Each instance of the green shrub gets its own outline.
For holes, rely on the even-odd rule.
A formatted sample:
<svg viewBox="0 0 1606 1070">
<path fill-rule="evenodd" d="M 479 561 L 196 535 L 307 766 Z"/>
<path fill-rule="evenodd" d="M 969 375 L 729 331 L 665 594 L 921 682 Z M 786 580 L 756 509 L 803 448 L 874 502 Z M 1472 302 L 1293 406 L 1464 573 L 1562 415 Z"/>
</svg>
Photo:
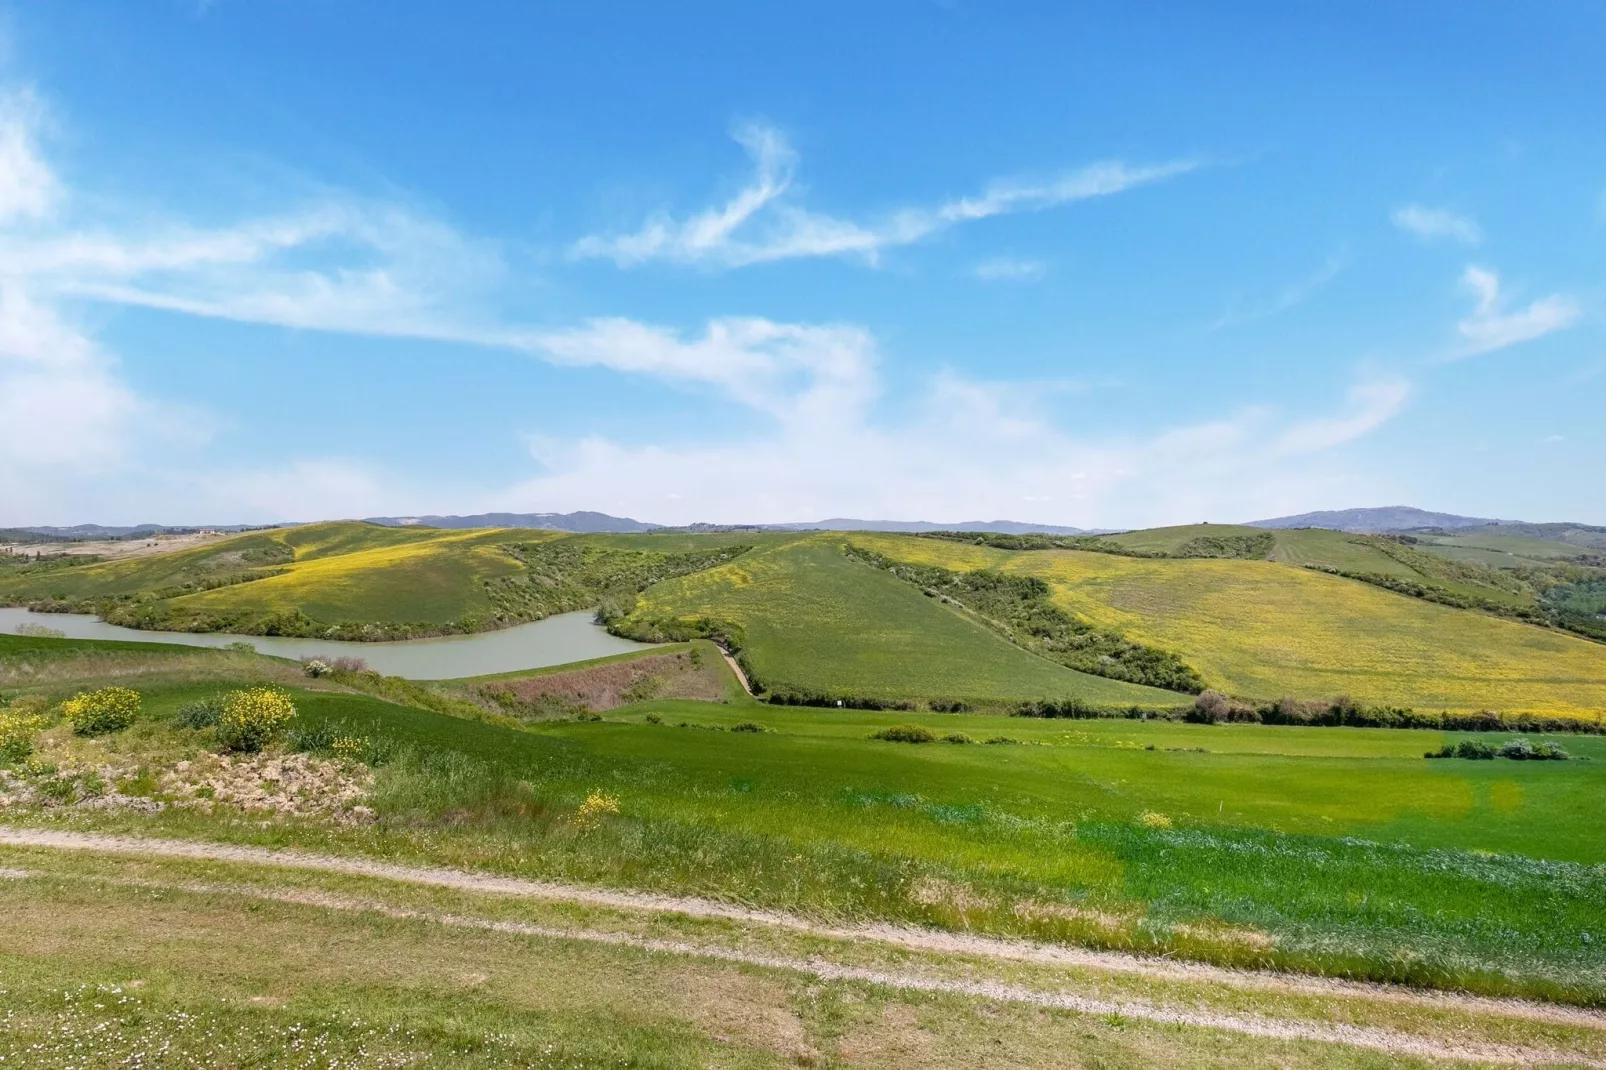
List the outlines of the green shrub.
<svg viewBox="0 0 1606 1070">
<path fill-rule="evenodd" d="M 1554 744 L 1542 741 L 1536 744 L 1524 738 L 1519 737 L 1508 741 L 1501 746 L 1497 753 L 1499 757 L 1515 760 L 1567 760 L 1570 756 L 1566 750 Z"/>
<path fill-rule="evenodd" d="M 974 742 L 973 738 L 966 734 L 961 732 L 946 735 L 942 737 L 942 741 L 951 744 L 970 744 Z"/>
<path fill-rule="evenodd" d="M 202 729 L 216 726 L 219 722 L 222 712 L 222 696 L 212 696 L 182 704 L 174 714 L 174 721 L 178 726 L 193 729 Z"/>
<path fill-rule="evenodd" d="M 890 726 L 873 734 L 868 738 L 894 742 L 913 743 L 928 743 L 936 740 L 936 735 L 928 729 L 921 726 L 910 724 Z"/>
<path fill-rule="evenodd" d="M 1497 747 L 1490 743 L 1472 740 L 1465 740 L 1453 745 L 1447 743 L 1439 751 L 1426 753 L 1425 757 L 1431 759 L 1456 758 L 1478 760 L 1491 760 L 1497 758 L 1516 760 L 1568 760 L 1571 756 L 1565 749 L 1556 744 L 1544 741 L 1533 743 L 1524 738 L 1519 737 L 1507 741 Z"/>
<path fill-rule="evenodd" d="M 141 706 L 140 694 L 129 689 L 114 686 L 78 694 L 63 704 L 63 712 L 76 734 L 88 736 L 105 734 L 127 728 L 138 716 Z"/>
<path fill-rule="evenodd" d="M 253 754 L 282 737 L 296 713 L 295 705 L 286 694 L 273 688 L 260 687 L 228 693 L 223 697 L 217 731 L 219 740 L 226 749 Z"/>
<path fill-rule="evenodd" d="M 756 722 L 746 721 L 734 725 L 730 727 L 729 731 L 743 733 L 764 733 L 769 731 L 766 727 Z"/>
</svg>

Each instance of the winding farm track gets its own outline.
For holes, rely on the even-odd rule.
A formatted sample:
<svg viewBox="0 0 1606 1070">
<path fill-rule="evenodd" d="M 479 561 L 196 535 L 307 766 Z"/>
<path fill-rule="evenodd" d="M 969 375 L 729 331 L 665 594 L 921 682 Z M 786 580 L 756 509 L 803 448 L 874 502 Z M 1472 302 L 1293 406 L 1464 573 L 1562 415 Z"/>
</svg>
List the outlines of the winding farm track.
<svg viewBox="0 0 1606 1070">
<path fill-rule="evenodd" d="M 744 671 L 735 658 L 723 645 L 719 649 L 724 660 L 744 690 L 749 696 L 753 696 L 754 692 Z"/>
<path fill-rule="evenodd" d="M 734 920 L 837 940 L 874 943 L 907 950 L 1094 969 L 1280 993 L 1343 996 L 1606 1031 L 1606 1012 L 1519 1000 L 1487 998 L 1267 972 L 1243 971 L 1121 954 L 890 925 L 830 926 L 795 915 L 751 909 L 707 899 L 620 891 L 506 877 L 440 867 L 407 866 L 316 853 L 216 843 L 107 835 L 0 826 L 0 845 L 152 858 L 171 858 L 258 865 L 368 877 L 398 882 L 615 909 Z M 1467 1042 L 1345 1023 L 1222 1013 L 1129 1000 L 1105 999 L 993 981 L 962 981 L 910 970 L 873 969 L 812 958 L 800 958 L 643 937 L 626 932 L 550 927 L 397 908 L 378 902 L 307 893 L 221 885 L 173 885 L 178 890 L 231 893 L 333 909 L 371 911 L 448 926 L 609 945 L 802 973 L 828 980 L 855 981 L 910 991 L 931 992 L 1230 1032 L 1262 1038 L 1315 1041 L 1439 1061 L 1532 1065 L 1540 1063 L 1606 1067 L 1606 1063 L 1569 1052 L 1490 1043 Z M 29 871 L 10 867 L 0 877 L 25 880 Z"/>
</svg>

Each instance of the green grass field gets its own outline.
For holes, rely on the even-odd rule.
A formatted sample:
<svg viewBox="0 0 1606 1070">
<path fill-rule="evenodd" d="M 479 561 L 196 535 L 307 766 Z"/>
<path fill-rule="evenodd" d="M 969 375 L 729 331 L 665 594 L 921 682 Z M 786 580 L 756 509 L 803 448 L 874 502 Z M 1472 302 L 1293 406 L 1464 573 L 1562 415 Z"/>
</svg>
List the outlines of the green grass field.
<svg viewBox="0 0 1606 1070">
<path fill-rule="evenodd" d="M 1425 760 L 1446 733 L 776 707 L 728 694 L 726 702 L 650 701 L 589 717 L 515 726 L 446 715 L 406 702 L 408 694 L 461 704 L 479 679 L 400 688 L 358 673 L 308 680 L 294 664 L 241 652 L 0 636 L 0 700 L 57 701 L 87 687 L 116 682 L 142 692 L 142 716 L 132 727 L 90 740 L 48 727 L 6 776 L 47 777 L 46 767 L 112 778 L 100 788 L 170 803 L 162 777 L 218 747 L 210 729 L 181 727 L 178 710 L 223 689 L 267 681 L 287 690 L 299 709 L 288 745 L 367 764 L 367 822 L 211 808 L 0 804 L 0 826 L 320 851 L 342 858 L 437 866 L 775 910 L 827 927 L 891 921 L 915 929 L 1017 937 L 1199 962 L 1606 1006 L 1606 836 L 1595 819 L 1606 780 L 1606 736 L 1558 736 L 1574 758 L 1559 762 Z M 821 1016 L 794 1001 L 804 991 L 948 1015 L 945 1051 L 982 1054 L 1013 1035 L 1064 1045 L 1087 1030 L 984 1014 L 972 995 L 913 995 L 800 975 L 819 960 L 969 983 L 986 978 L 1136 1002 L 1172 1000 L 1194 1012 L 1339 1021 L 1592 1052 L 1606 1037 L 1485 1017 L 1484 1010 L 1412 1010 L 1395 995 L 1302 993 L 1282 979 L 1240 991 L 1219 981 L 1002 964 L 948 952 L 882 952 L 853 939 L 670 914 L 651 920 L 559 901 L 522 903 L 501 893 L 385 886 L 383 874 L 319 875 L 229 861 L 123 859 L 0 845 L 0 956 L 11 1015 L 0 1026 L 0 1053 L 19 1065 L 108 1064 L 169 1043 L 194 1062 L 291 1052 L 299 1035 L 360 1066 L 359 1053 L 452 1052 L 454 1065 L 498 1065 L 561 1052 L 550 1065 L 768 1065 L 823 1051 L 828 1065 L 853 1065 L 863 1052 L 831 1031 L 841 1012 Z M 671 990 L 726 1013 L 742 998 L 790 1021 L 783 1049 L 770 1028 L 687 1018 Z M 1130 1054 L 1135 1063 L 1197 1063 L 1201 1030 L 1175 1024 Z M 1224 1060 L 1323 1065 L 1342 1045 L 1301 1056 L 1244 1039 Z M 974 742 L 893 743 L 871 736 L 907 721 Z M 759 972 L 698 957 L 702 945 L 758 957 Z M 601 934 L 577 940 L 518 934 L 514 923 Z M 790 996 L 731 995 L 754 975 Z M 183 1015 L 205 1027 L 174 1034 Z M 884 1065 L 907 1065 L 902 1047 Z"/>
<path fill-rule="evenodd" d="M 735 621 L 744 632 L 744 654 L 765 687 L 869 698 L 983 702 L 1044 698 L 1077 698 L 1099 705 L 1174 705 L 1187 700 L 1175 694 L 1076 672 L 1026 652 L 981 625 L 946 609 L 903 582 L 844 556 L 842 535 L 826 534 L 773 541 L 724 566 L 656 585 L 644 594 L 634 617 L 705 618 Z"/>
<path fill-rule="evenodd" d="M 1421 756 L 1446 742 L 1444 733 L 797 709 L 751 703 L 651 702 L 611 713 L 603 722 L 557 721 L 520 730 L 455 718 L 362 695 L 295 687 L 302 725 L 363 739 L 381 761 L 374 799 L 381 823 L 348 831 L 229 821 L 173 809 L 153 816 L 80 815 L 78 823 L 275 843 L 296 842 L 565 879 L 694 892 L 832 915 L 903 920 L 1366 977 L 1466 985 L 1485 991 L 1606 992 L 1606 953 L 1577 935 L 1606 929 L 1605 843 L 1593 818 L 1606 777 L 1606 738 L 1563 737 L 1576 760 L 1560 763 L 1428 761 Z M 174 760 L 197 742 L 164 725 L 180 704 L 215 692 L 227 676 L 143 675 L 127 663 L 114 671 L 145 693 L 145 723 L 93 746 L 110 761 L 119 753 Z M 909 719 L 977 742 L 908 745 L 870 739 L 876 730 Z M 581 836 L 566 816 L 599 789 L 618 798 L 620 818 Z M 280 678 L 279 662 L 233 654 L 235 678 Z M 0 646 L 60 644 L 63 662 L 105 671 L 71 641 L 5 639 Z M 72 686 L 58 679 L 31 689 L 66 695 Z M 767 732 L 731 732 L 741 722 L 758 722 Z"/>
</svg>

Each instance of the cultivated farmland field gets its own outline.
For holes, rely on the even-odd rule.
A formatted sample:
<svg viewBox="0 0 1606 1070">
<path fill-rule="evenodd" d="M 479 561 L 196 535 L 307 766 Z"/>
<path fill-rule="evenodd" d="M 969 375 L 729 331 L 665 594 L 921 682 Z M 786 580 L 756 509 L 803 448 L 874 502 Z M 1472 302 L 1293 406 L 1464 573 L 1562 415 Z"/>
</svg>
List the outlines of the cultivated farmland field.
<svg viewBox="0 0 1606 1070">
<path fill-rule="evenodd" d="M 1265 561 L 1144 559 L 1075 551 L 1010 552 L 927 539 L 854 534 L 852 540 L 896 559 L 968 569 L 991 568 L 1040 578 L 1051 584 L 1055 600 L 1065 609 L 1140 640 L 1175 651 L 1203 674 L 1211 686 L 1243 696 L 1271 699 L 1284 694 L 1312 699 L 1344 694 L 1362 702 L 1432 709 L 1481 709 L 1599 719 L 1606 710 L 1606 646 L 1568 634 L 1410 598 L 1353 580 Z"/>
<path fill-rule="evenodd" d="M 709 618 L 736 621 L 744 631 L 744 653 L 764 686 L 881 699 L 988 701 L 1045 698 L 1075 698 L 1101 705 L 1174 705 L 1180 698 L 1172 693 L 1079 673 L 1023 651 L 990 630 L 945 609 L 906 584 L 844 557 L 840 535 L 798 537 L 757 549 L 724 566 L 661 584 L 644 593 L 634 617 Z"/>
</svg>

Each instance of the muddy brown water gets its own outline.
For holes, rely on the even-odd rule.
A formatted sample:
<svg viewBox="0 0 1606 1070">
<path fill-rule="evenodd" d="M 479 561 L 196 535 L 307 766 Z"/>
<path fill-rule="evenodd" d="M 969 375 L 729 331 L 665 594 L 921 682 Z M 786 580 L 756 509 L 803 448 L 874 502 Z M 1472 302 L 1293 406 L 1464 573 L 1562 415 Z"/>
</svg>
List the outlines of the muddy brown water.
<svg viewBox="0 0 1606 1070">
<path fill-rule="evenodd" d="M 369 667 L 384 674 L 422 680 L 448 679 L 540 668 L 650 648 L 646 645 L 614 636 L 595 623 L 591 611 L 568 613 L 497 631 L 394 642 L 371 643 L 213 633 L 190 633 L 132 629 L 105 623 L 97 617 L 80 614 L 35 613 L 25 609 L 0 607 L 0 633 L 15 634 L 22 625 L 40 625 L 74 638 L 166 643 L 188 646 L 222 647 L 235 642 L 250 643 L 259 653 L 295 659 L 306 657 L 353 657 L 363 659 Z"/>
</svg>

